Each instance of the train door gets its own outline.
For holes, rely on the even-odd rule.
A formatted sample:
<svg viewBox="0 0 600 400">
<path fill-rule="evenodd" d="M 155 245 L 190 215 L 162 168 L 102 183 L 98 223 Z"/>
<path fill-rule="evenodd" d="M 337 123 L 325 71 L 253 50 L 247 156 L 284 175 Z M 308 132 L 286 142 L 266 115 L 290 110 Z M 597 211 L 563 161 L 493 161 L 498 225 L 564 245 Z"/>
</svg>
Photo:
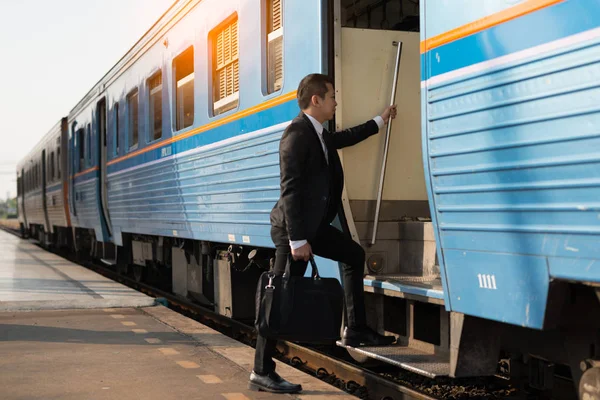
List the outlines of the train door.
<svg viewBox="0 0 600 400">
<path fill-rule="evenodd" d="M 436 253 L 437 244 L 432 221 L 423 162 L 421 124 L 421 93 L 420 14 L 419 3 L 407 0 L 337 0 L 334 6 L 333 43 L 334 52 L 330 52 L 334 64 L 337 107 L 336 116 L 336 130 L 352 127 L 379 115 L 391 102 L 397 105 L 398 113 L 392 123 L 382 127 L 379 134 L 340 152 L 345 175 L 345 190 L 343 197 L 345 227 L 354 239 L 362 245 L 366 253 L 365 302 L 367 310 L 367 323 L 373 328 L 395 334 L 402 351 L 420 356 L 413 358 L 402 358 L 401 363 L 411 366 L 412 370 L 430 376 L 447 375 L 449 370 L 449 338 L 440 332 L 448 332 L 449 320 L 447 291 Z M 350 354 L 362 361 L 366 355 L 392 363 L 396 362 L 388 354 L 396 354 L 383 347 Z M 433 370 L 433 365 L 443 366 L 439 371 Z"/>
<path fill-rule="evenodd" d="M 47 183 L 47 167 L 46 150 L 43 150 L 42 153 L 41 166 L 42 164 L 42 199 L 44 218 L 45 227 L 44 227 L 46 235 L 50 234 L 50 225 L 48 216 L 47 201 L 46 191 Z"/>
<path fill-rule="evenodd" d="M 77 140 L 78 142 L 78 135 L 76 129 L 77 122 L 73 122 L 71 126 L 69 137 L 69 155 L 67 163 L 68 163 L 69 196 L 69 206 L 71 215 L 75 217 L 77 216 L 76 202 L 75 181 L 75 176 L 78 171 L 77 157 L 78 151 Z"/>
<path fill-rule="evenodd" d="M 347 217 L 350 232 L 365 248 L 367 255 L 367 272 L 375 280 L 406 276 L 410 280 L 433 281 L 438 288 L 440 273 L 436 258 L 436 243 L 431 234 L 432 226 L 421 148 L 420 46 L 419 25 L 419 7 L 405 0 L 388 0 L 372 4 L 368 7 L 349 0 L 340 0 L 338 11 L 342 22 L 336 33 L 335 70 L 337 110 L 336 115 L 336 130 L 354 126 L 378 115 L 390 104 L 392 95 L 398 108 L 398 115 L 391 125 L 383 127 L 379 134 L 341 151 L 343 166 L 346 173 L 344 210 Z"/>
<path fill-rule="evenodd" d="M 20 181 L 19 179 L 20 189 L 20 195 L 18 199 L 20 202 L 20 215 L 22 219 L 24 228 L 25 230 L 28 225 L 27 224 L 27 218 L 25 206 L 25 185 L 26 179 L 25 170 L 21 168 Z"/>
<path fill-rule="evenodd" d="M 96 120 L 97 126 L 97 138 L 100 174 L 99 187 L 101 210 L 100 216 L 101 216 L 102 223 L 106 228 L 109 237 L 113 234 L 108 211 L 108 195 L 107 166 L 107 120 L 106 99 L 104 98 L 97 103 L 96 111 L 97 110 Z"/>
<path fill-rule="evenodd" d="M 71 227 L 70 209 L 69 182 L 68 164 L 69 156 L 68 158 L 69 150 L 68 152 L 69 140 L 69 131 L 67 118 L 63 118 L 61 122 L 61 137 L 56 141 L 57 174 L 57 178 L 62 182 L 63 206 L 65 214 L 66 227 Z"/>
</svg>

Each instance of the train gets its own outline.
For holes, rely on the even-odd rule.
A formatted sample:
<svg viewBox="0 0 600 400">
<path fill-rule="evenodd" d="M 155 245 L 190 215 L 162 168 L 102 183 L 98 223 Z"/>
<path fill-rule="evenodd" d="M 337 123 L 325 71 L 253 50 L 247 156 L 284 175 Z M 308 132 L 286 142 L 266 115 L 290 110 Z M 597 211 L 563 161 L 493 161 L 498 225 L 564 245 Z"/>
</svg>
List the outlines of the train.
<svg viewBox="0 0 600 400">
<path fill-rule="evenodd" d="M 22 234 L 46 245 L 94 258 L 138 279 L 163 283 L 177 295 L 199 302 L 230 318 L 252 321 L 257 277 L 273 263 L 274 247 L 270 237 L 269 213 L 279 196 L 279 139 L 297 113 L 296 86 L 307 73 L 324 73 L 334 78 L 338 108 L 329 130 L 338 130 L 370 119 L 393 101 L 399 109 L 391 128 L 339 153 L 346 173 L 343 200 L 334 225 L 363 246 L 367 255 L 364 282 L 370 327 L 398 338 L 393 346 L 346 348 L 359 363 L 377 359 L 432 378 L 486 376 L 500 373 L 526 378 L 530 387 L 551 392 L 558 373 L 572 378 L 575 392 L 583 399 L 600 399 L 600 37 L 600 2 L 585 0 L 178 0 L 48 133 L 17 167 L 18 216 Z M 322 275 L 340 278 L 340 265 L 317 257 Z"/>
</svg>

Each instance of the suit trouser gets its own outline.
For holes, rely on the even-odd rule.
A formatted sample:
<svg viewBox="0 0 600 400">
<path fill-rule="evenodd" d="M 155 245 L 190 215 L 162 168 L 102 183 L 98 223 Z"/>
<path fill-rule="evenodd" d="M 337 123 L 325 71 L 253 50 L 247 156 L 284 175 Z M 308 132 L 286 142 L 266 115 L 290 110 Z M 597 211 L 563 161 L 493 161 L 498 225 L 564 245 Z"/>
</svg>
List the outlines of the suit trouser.
<svg viewBox="0 0 600 400">
<path fill-rule="evenodd" d="M 326 258 L 343 263 L 342 280 L 344 292 L 348 327 L 358 328 L 366 325 L 366 318 L 364 302 L 364 288 L 363 284 L 365 253 L 361 246 L 332 226 L 328 225 L 321 227 L 318 231 L 315 239 L 310 243 L 314 254 Z M 266 374 L 275 370 L 275 362 L 271 359 L 275 352 L 277 340 L 267 340 L 258 334 L 256 345 L 254 371 L 259 374 Z M 271 231 L 271 236 L 276 248 L 274 271 L 275 275 L 283 275 L 291 251 L 286 230 L 273 227 Z M 291 265 L 291 276 L 304 276 L 307 266 L 307 262 L 301 261 L 293 261 Z"/>
</svg>

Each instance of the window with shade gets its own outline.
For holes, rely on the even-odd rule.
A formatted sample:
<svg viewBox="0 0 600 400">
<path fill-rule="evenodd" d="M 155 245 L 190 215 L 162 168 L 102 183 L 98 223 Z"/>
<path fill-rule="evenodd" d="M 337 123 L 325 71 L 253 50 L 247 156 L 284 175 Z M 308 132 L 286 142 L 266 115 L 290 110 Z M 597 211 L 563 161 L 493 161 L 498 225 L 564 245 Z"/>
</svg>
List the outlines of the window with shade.
<svg viewBox="0 0 600 400">
<path fill-rule="evenodd" d="M 57 144 L 56 154 L 57 154 L 56 174 L 57 179 L 60 179 L 61 177 L 61 156 L 60 139 Z"/>
<path fill-rule="evenodd" d="M 162 136 L 162 73 L 160 71 L 148 80 L 149 98 L 149 115 L 150 139 L 151 141 L 160 139 Z"/>
<path fill-rule="evenodd" d="M 239 49 L 238 26 L 237 16 L 235 16 L 216 29 L 212 35 L 213 61 L 213 111 L 215 115 L 231 110 L 237 107 L 239 100 Z"/>
<path fill-rule="evenodd" d="M 50 152 L 50 158 L 48 162 L 48 182 L 53 182 L 55 178 L 55 156 L 54 152 Z"/>
<path fill-rule="evenodd" d="M 267 43 L 267 67 L 266 69 L 267 93 L 273 93 L 281 89 L 283 84 L 283 0 L 266 0 L 267 5 L 266 9 Z"/>
<path fill-rule="evenodd" d="M 86 133 L 86 151 L 87 149 L 86 158 L 87 162 L 86 164 L 88 167 L 92 165 L 92 153 L 91 148 L 92 150 L 92 145 L 91 140 L 92 142 L 91 133 L 91 124 L 87 124 Z"/>
<path fill-rule="evenodd" d="M 119 104 L 118 102 L 114 104 L 114 156 L 118 156 L 119 154 L 119 143 L 120 139 L 119 120 Z"/>
<path fill-rule="evenodd" d="M 190 47 L 173 60 L 173 67 L 175 79 L 175 113 L 176 117 L 175 122 L 175 129 L 180 130 L 193 125 L 194 119 L 194 81 L 195 77 L 194 68 L 194 52 L 193 47 Z"/>
<path fill-rule="evenodd" d="M 83 128 L 79 128 L 77 132 L 77 143 L 79 151 L 79 172 L 83 171 L 85 168 L 84 164 L 85 162 L 85 132 Z"/>
</svg>

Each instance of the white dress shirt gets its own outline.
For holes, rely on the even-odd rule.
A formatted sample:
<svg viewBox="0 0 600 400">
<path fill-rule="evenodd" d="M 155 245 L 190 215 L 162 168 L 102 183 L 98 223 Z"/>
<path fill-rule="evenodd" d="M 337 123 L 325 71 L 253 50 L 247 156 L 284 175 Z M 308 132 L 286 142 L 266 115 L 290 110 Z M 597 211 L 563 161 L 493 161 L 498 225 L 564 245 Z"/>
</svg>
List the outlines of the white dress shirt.
<svg viewBox="0 0 600 400">
<path fill-rule="evenodd" d="M 323 125 L 316 120 L 316 119 L 309 115 L 305 113 L 305 114 L 312 123 L 314 127 L 321 142 L 322 147 L 327 163 L 329 162 L 327 148 L 324 141 L 322 134 L 324 129 Z M 307 240 L 303 240 L 291 241 L 290 239 L 289 243 L 290 247 L 294 250 L 303 246 L 307 243 Z M 385 124 L 381 116 L 377 116 L 372 119 L 377 123 L 380 130 Z"/>
</svg>

